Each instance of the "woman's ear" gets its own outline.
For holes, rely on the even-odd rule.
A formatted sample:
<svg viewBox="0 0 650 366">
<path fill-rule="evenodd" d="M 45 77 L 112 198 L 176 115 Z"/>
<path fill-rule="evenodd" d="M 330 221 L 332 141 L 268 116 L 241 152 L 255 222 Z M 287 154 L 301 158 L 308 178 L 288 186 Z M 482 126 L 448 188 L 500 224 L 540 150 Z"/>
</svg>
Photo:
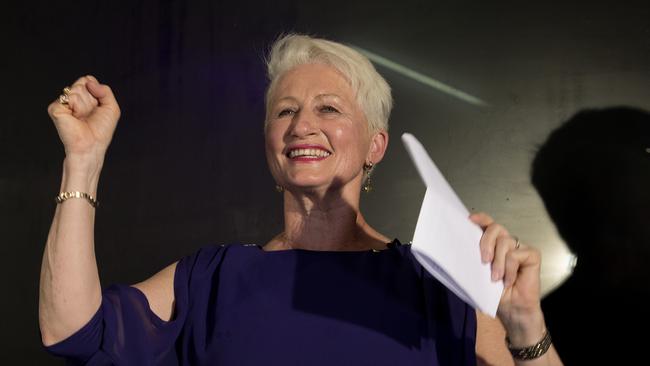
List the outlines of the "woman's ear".
<svg viewBox="0 0 650 366">
<path fill-rule="evenodd" d="M 382 160 L 388 146 L 389 136 L 386 130 L 381 130 L 374 133 L 371 139 L 369 151 L 368 156 L 368 160 L 374 164 L 378 163 Z"/>
</svg>

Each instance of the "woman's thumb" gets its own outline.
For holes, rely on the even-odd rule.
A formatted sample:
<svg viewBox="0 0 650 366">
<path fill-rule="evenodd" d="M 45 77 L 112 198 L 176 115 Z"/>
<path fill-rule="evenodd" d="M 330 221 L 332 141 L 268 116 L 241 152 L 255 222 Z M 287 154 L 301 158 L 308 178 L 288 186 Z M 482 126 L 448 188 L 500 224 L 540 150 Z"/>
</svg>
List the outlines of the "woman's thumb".
<svg viewBox="0 0 650 366">
<path fill-rule="evenodd" d="M 92 76 L 87 76 L 88 80 L 86 87 L 90 94 L 98 100 L 100 106 L 105 105 L 117 106 L 117 102 L 109 86 L 101 84 Z"/>
</svg>

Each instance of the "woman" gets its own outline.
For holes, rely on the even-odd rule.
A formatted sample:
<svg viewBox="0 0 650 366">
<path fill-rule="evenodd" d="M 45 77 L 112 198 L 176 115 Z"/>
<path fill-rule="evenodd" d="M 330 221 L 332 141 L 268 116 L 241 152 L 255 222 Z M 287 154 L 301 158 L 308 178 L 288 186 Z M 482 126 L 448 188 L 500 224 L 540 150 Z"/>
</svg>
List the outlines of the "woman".
<svg viewBox="0 0 650 366">
<path fill-rule="evenodd" d="M 475 345 L 480 359 L 489 362 L 508 353 L 502 339 L 495 341 L 483 336 L 495 328 L 481 320 L 476 344 L 476 313 L 424 271 L 412 257 L 409 246 L 393 242 L 366 223 L 359 209 L 360 194 L 373 166 L 381 161 L 388 145 L 387 123 L 392 103 L 389 87 L 364 56 L 341 44 L 292 34 L 275 42 L 270 55 L 265 128 L 266 153 L 270 170 L 284 196 L 284 231 L 262 246 L 226 245 L 206 248 L 167 267 L 153 277 L 133 286 L 113 286 L 101 292 L 93 250 L 94 199 L 101 167 L 120 113 L 110 89 L 89 75 L 78 80 L 48 108 L 66 150 L 61 195 L 45 250 L 41 275 L 40 322 L 43 342 L 50 352 L 87 364 L 372 364 L 447 365 L 476 363 Z M 526 356 L 538 356 L 526 365 L 561 364 L 547 337 L 539 300 L 540 253 L 516 240 L 484 213 L 470 218 L 486 230 L 480 243 L 483 259 L 492 263 L 494 280 L 505 279 L 506 287 L 498 310 L 513 349 L 536 345 L 546 353 L 524 348 Z"/>
</svg>

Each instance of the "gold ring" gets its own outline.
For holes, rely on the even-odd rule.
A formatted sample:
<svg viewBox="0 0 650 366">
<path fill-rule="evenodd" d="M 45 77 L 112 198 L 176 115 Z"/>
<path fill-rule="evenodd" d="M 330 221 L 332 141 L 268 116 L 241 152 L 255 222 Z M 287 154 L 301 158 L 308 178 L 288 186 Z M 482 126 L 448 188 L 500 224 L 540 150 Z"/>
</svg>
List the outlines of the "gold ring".
<svg viewBox="0 0 650 366">
<path fill-rule="evenodd" d="M 64 87 L 62 91 L 64 95 L 66 95 L 67 96 L 71 91 L 70 87 Z"/>
<path fill-rule="evenodd" d="M 63 105 L 68 105 L 69 101 L 69 96 L 66 94 L 61 94 L 58 98 L 58 102 Z"/>
</svg>

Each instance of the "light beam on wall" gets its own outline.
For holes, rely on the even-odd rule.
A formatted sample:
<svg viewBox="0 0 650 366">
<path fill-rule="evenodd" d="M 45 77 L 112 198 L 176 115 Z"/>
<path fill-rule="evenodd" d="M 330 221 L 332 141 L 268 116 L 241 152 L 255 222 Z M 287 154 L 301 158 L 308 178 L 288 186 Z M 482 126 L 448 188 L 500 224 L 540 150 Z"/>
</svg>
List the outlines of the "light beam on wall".
<svg viewBox="0 0 650 366">
<path fill-rule="evenodd" d="M 442 92 L 464 101 L 473 105 L 484 107 L 490 105 L 482 100 L 467 93 L 425 75 L 415 71 L 381 56 L 356 46 L 352 45 L 350 46 L 363 54 L 375 63 L 392 70 L 402 75 L 424 84 Z"/>
</svg>

